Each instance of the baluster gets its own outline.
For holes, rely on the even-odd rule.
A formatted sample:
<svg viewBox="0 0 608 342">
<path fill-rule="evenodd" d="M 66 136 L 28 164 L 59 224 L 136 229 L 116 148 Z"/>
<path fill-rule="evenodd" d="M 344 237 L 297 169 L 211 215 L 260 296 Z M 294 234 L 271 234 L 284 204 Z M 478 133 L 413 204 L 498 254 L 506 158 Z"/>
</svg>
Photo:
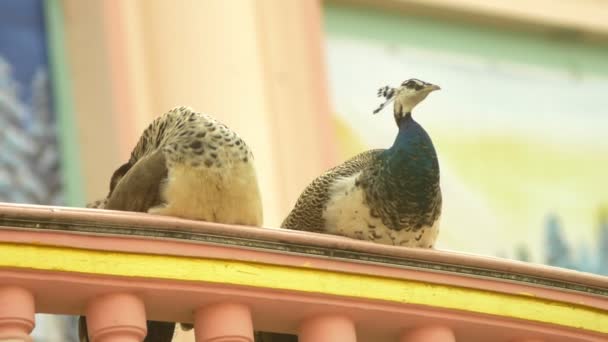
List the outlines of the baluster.
<svg viewBox="0 0 608 342">
<path fill-rule="evenodd" d="M 453 331 L 449 328 L 442 326 L 436 325 L 431 326 L 425 326 L 419 327 L 412 329 L 407 330 L 401 337 L 400 342 L 455 342 L 456 340 Z"/>
<path fill-rule="evenodd" d="M 144 303 L 138 298 L 132 294 L 120 293 L 101 296 L 95 298 L 87 304 L 86 314 L 87 326 L 91 342 L 141 342 L 145 338 L 147 330 L 146 325 L 146 317 Z"/>
<path fill-rule="evenodd" d="M 196 342 L 253 342 L 253 327 L 250 309 L 245 305 L 234 303 L 221 303 L 203 307 L 195 311 L 195 334 Z"/>
<path fill-rule="evenodd" d="M 9 286 L 0 288 L 0 341 L 7 342 L 32 342 L 30 334 L 34 327 L 35 321 L 35 303 L 33 295 L 29 291 L 18 287 Z"/>
<path fill-rule="evenodd" d="M 342 315 L 319 315 L 306 320 L 301 324 L 299 331 L 299 342 L 333 342 L 337 341 L 344 342 L 356 342 L 356 333 L 355 326 L 352 320 Z"/>
</svg>

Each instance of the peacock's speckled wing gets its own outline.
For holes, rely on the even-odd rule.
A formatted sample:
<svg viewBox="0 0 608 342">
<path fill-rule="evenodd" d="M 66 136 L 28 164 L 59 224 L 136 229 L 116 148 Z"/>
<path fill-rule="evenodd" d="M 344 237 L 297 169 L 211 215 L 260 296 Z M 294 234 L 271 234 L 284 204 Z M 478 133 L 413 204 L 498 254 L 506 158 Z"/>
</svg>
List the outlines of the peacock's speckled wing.
<svg viewBox="0 0 608 342">
<path fill-rule="evenodd" d="M 111 184 L 110 193 L 106 199 L 94 202 L 88 205 L 89 208 L 101 208 L 113 210 L 140 212 L 147 212 L 148 209 L 160 203 L 160 189 L 162 181 L 166 178 L 167 170 L 163 154 L 159 152 L 157 153 L 152 153 L 139 159 L 118 179 L 114 179 L 117 174 L 116 171 Z M 169 322 L 151 321 L 147 321 L 147 335 L 144 342 L 168 342 L 172 339 L 175 327 L 175 323 Z M 88 342 L 88 331 L 85 317 L 81 316 L 79 320 L 79 336 L 81 342 Z"/>
<path fill-rule="evenodd" d="M 139 160 L 123 174 L 118 175 L 120 169 L 115 172 L 110 187 L 109 195 L 105 199 L 92 202 L 86 205 L 87 208 L 92 208 L 125 211 L 140 212 L 146 212 L 153 207 L 161 204 L 160 188 L 162 183 L 167 176 L 167 169 L 164 156 L 161 151 L 157 151 L 147 156 L 144 156 Z"/>
<path fill-rule="evenodd" d="M 176 167 L 187 168 L 191 170 L 225 170 L 245 165 L 252 168 L 253 154 L 245 142 L 233 131 L 210 115 L 198 113 L 187 107 L 179 107 L 171 110 L 156 118 L 143 132 L 128 161 L 116 170 L 112 176 L 108 196 L 103 200 L 91 203 L 86 207 L 126 211 L 145 212 L 164 203 L 161 194 L 162 188 L 167 185 L 167 174 Z M 148 333 L 143 342 L 171 342 L 176 323 L 169 322 L 147 321 Z M 252 225 L 255 218 L 256 225 L 261 225 L 262 217 L 260 200 L 258 195 L 257 200 L 248 202 L 251 210 L 244 212 L 251 215 L 246 218 Z M 86 320 L 81 316 L 79 328 L 81 342 L 88 341 Z M 247 177 L 255 177 L 255 173 L 249 172 Z M 257 179 L 253 188 L 257 191 Z"/>
<path fill-rule="evenodd" d="M 323 212 L 329 200 L 329 190 L 332 184 L 337 180 L 343 177 L 348 177 L 373 166 L 384 149 L 374 149 L 359 154 L 339 165 L 330 169 L 320 176 L 315 179 L 311 184 L 307 186 L 296 202 L 295 206 L 282 223 L 282 227 L 289 229 L 321 232 L 324 230 L 325 224 L 323 217 Z"/>
<path fill-rule="evenodd" d="M 168 172 L 164 155 L 162 151 L 158 150 L 139 159 L 125 174 L 117 183 L 115 187 L 111 189 L 111 192 L 106 201 L 104 208 L 111 210 L 131 211 L 136 212 L 146 212 L 151 208 L 156 206 L 162 203 L 161 194 L 161 185 L 167 176 Z"/>
</svg>

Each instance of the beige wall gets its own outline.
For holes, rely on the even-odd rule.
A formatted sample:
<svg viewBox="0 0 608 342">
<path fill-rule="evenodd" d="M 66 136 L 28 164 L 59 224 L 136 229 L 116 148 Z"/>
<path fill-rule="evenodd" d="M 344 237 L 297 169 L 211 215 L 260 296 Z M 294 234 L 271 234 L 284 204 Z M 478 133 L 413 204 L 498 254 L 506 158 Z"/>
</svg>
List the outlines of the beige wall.
<svg viewBox="0 0 608 342">
<path fill-rule="evenodd" d="M 265 210 L 265 226 L 278 226 L 303 188 L 310 180 L 335 162 L 323 63 L 320 4 L 316 1 L 251 0 L 97 1 L 64 0 L 67 43 L 73 72 L 78 126 L 82 134 L 82 155 L 87 201 L 105 195 L 110 176 L 114 169 L 126 160 L 140 133 L 154 117 L 175 106 L 186 105 L 214 115 L 238 132 L 254 150 Z"/>
<path fill-rule="evenodd" d="M 74 0 L 63 1 L 67 56 L 73 82 L 74 105 L 78 131 L 83 172 L 86 181 L 84 190 L 89 200 L 106 194 L 109 182 L 105 180 L 120 161 L 117 153 L 119 146 L 117 139 L 118 135 L 112 119 L 112 110 L 111 83 L 103 23 L 99 3 Z"/>
</svg>

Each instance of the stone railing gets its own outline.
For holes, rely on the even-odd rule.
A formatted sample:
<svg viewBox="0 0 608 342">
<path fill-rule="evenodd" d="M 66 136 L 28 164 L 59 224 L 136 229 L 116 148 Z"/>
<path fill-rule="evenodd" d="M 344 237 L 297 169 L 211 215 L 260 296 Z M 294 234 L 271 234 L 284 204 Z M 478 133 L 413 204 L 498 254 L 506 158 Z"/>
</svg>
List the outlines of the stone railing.
<svg viewBox="0 0 608 342">
<path fill-rule="evenodd" d="M 608 341 L 608 278 L 537 265 L 443 251 L 409 249 L 384 246 L 338 237 L 284 230 L 222 225 L 141 214 L 98 210 L 2 204 L 0 208 L 0 341 L 27 341 L 34 324 L 34 313 L 86 315 L 92 342 L 141 341 L 146 333 L 145 319 L 194 323 L 196 340 L 200 342 L 253 341 L 253 330 L 298 334 L 301 342 L 450 341 L 551 341 Z"/>
</svg>

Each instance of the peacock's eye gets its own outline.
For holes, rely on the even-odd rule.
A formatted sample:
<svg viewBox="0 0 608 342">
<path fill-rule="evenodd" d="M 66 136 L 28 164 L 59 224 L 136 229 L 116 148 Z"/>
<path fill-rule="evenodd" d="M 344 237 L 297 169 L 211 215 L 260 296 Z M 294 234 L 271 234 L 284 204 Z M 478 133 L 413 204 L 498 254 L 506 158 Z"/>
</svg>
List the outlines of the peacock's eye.
<svg viewBox="0 0 608 342">
<path fill-rule="evenodd" d="M 402 86 L 405 86 L 407 88 L 411 88 L 415 87 L 416 84 L 417 83 L 412 80 L 407 80 L 409 81 L 404 81 L 402 84 Z"/>
</svg>

